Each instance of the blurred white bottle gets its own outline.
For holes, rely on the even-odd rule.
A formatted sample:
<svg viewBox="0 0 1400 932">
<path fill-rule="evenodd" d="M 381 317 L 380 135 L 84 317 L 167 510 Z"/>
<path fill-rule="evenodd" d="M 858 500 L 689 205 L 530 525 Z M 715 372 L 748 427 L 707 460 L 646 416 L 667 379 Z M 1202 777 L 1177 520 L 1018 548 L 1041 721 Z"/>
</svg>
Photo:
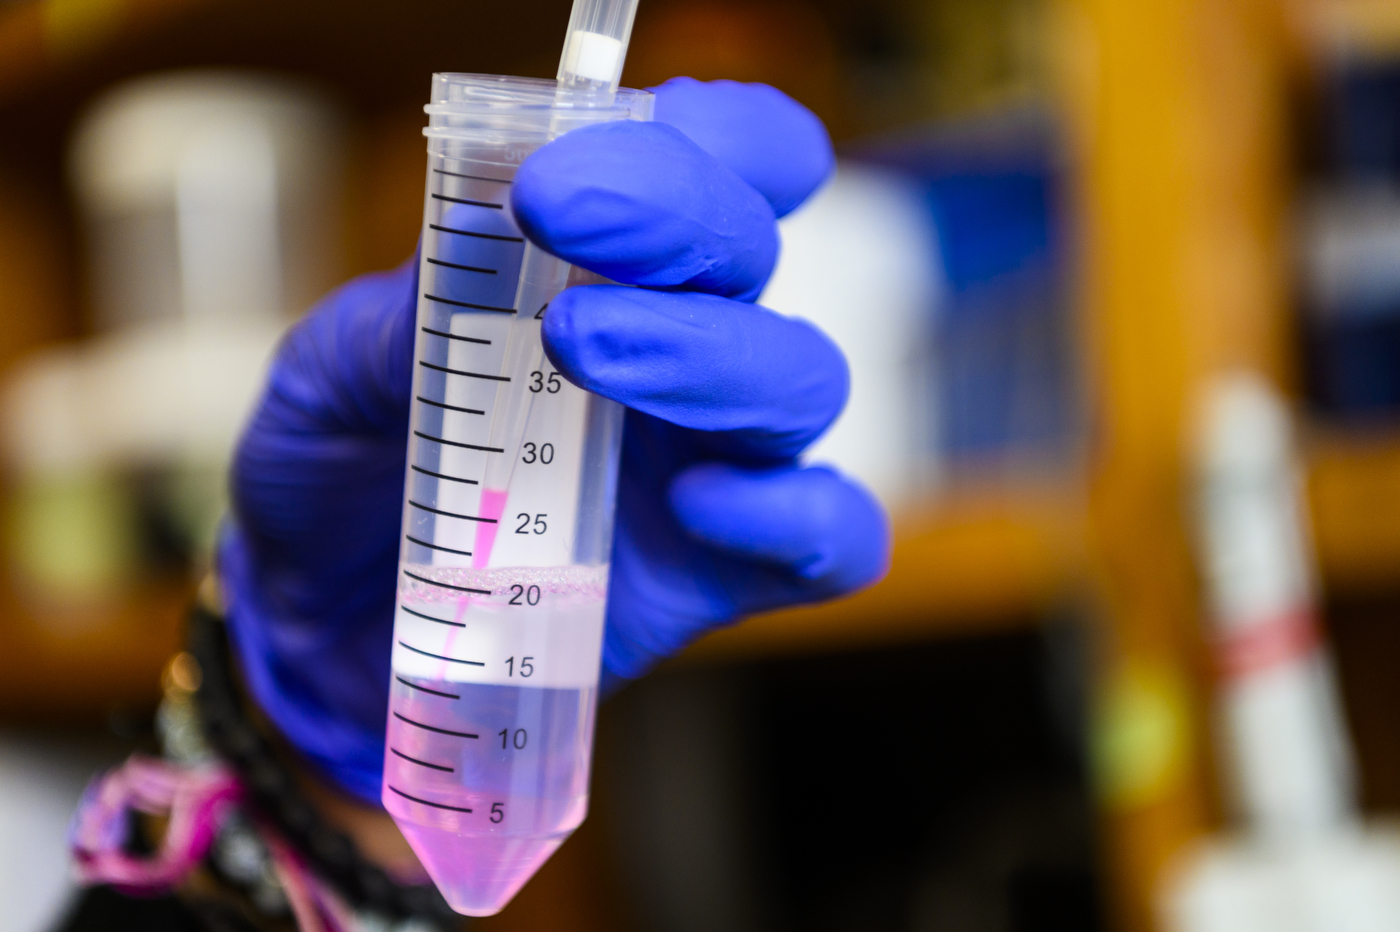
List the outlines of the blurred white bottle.
<svg viewBox="0 0 1400 932">
<path fill-rule="evenodd" d="M 340 263 L 340 177 L 344 150 L 336 110 L 322 96 L 294 81 L 233 72 L 179 72 L 136 79 L 106 92 L 79 118 L 70 151 L 70 177 L 83 232 L 94 337 L 34 354 L 9 375 L 3 396 L 9 454 L 19 473 L 17 561 L 30 591 L 62 600 L 103 598 L 137 573 L 131 474 L 156 479 L 164 520 L 206 549 L 222 503 L 225 464 L 260 386 L 265 364 L 290 318 L 334 282 Z"/>
<path fill-rule="evenodd" d="M 942 272 L 932 216 L 920 187 L 898 172 L 842 161 L 831 181 L 794 213 L 780 221 L 782 248 L 779 263 L 758 303 L 777 311 L 814 322 L 843 349 L 851 371 L 849 403 L 835 424 L 807 453 L 807 460 L 831 464 L 866 483 L 888 507 L 932 488 L 937 478 L 934 437 L 936 409 L 932 365 L 932 331 L 942 292 Z"/>
<path fill-rule="evenodd" d="M 1317 622 L 1313 553 L 1304 510 L 1303 484 L 1289 410 L 1277 390 L 1251 372 L 1221 377 L 1207 386 L 1198 441 L 1197 505 L 1201 552 L 1219 676 L 1218 707 L 1222 763 L 1231 797 L 1243 820 L 1242 832 L 1209 840 L 1188 854 L 1166 890 L 1164 909 L 1167 927 L 1178 932 L 1391 932 L 1400 929 L 1400 839 L 1388 832 L 1364 830 L 1357 813 L 1353 758 L 1329 656 Z"/>
</svg>

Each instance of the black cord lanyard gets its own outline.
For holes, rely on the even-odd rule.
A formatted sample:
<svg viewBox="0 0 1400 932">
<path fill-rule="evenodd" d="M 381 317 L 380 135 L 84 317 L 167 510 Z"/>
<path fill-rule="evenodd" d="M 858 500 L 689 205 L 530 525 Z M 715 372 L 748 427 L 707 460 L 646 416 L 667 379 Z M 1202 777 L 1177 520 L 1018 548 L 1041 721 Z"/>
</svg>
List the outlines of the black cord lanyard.
<svg viewBox="0 0 1400 932">
<path fill-rule="evenodd" d="M 415 918 L 441 930 L 460 929 L 463 923 L 433 886 L 400 885 L 361 854 L 348 836 L 327 824 L 300 791 L 268 741 L 249 720 L 237 688 L 225 624 L 217 615 L 198 605 L 192 609 L 189 621 L 189 650 L 200 665 L 202 676 L 194 697 L 207 742 L 240 774 L 258 814 L 267 819 L 303 856 L 312 870 L 332 886 L 356 909 L 376 912 L 397 920 Z"/>
</svg>

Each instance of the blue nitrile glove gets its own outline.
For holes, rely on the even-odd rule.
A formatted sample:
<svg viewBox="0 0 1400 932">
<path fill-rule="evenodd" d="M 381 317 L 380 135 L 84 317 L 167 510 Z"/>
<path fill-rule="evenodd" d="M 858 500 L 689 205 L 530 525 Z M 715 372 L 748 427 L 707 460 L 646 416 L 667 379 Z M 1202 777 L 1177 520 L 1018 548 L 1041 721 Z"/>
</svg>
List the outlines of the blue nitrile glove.
<svg viewBox="0 0 1400 932">
<path fill-rule="evenodd" d="M 776 258 L 775 208 L 791 209 L 824 180 L 833 162 L 825 131 L 809 112 L 770 87 L 677 80 L 657 88 L 657 123 L 615 123 L 576 130 L 530 156 L 517 174 L 511 205 L 530 238 L 561 257 L 638 288 L 587 285 L 558 296 L 544 317 L 545 350 L 568 379 L 628 405 L 603 670 L 610 681 L 634 677 L 704 633 L 748 613 L 841 595 L 877 580 L 887 563 L 888 531 L 882 511 L 866 491 L 827 468 L 800 466 L 794 458 L 825 429 L 844 403 L 848 376 L 839 350 L 813 326 L 752 305 Z M 237 656 L 252 695 L 283 733 L 315 766 L 360 797 L 377 802 L 380 787 L 417 293 L 416 260 L 392 272 L 361 277 L 333 293 L 288 335 L 272 367 L 266 393 L 238 448 L 233 473 L 234 516 L 222 538 L 219 564 Z"/>
</svg>

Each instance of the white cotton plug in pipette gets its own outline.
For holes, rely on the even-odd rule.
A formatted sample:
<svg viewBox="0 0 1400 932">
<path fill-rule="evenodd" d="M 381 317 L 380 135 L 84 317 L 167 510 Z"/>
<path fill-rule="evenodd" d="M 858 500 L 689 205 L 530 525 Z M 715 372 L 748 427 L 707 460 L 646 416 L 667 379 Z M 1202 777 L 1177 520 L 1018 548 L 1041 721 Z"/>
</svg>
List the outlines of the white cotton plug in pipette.
<svg viewBox="0 0 1400 932">
<path fill-rule="evenodd" d="M 564 380 L 543 354 L 541 331 L 546 307 L 563 288 L 595 277 L 529 243 L 510 208 L 515 172 L 533 151 L 575 128 L 608 121 L 651 119 L 652 95 L 618 87 L 636 0 L 579 0 L 573 10 L 557 81 L 470 74 L 435 74 L 428 112 L 428 181 L 422 232 L 413 388 L 381 800 L 452 910 L 480 917 L 499 912 L 576 828 L 586 814 L 609 570 L 622 408 Z"/>
<path fill-rule="evenodd" d="M 636 0 L 576 0 L 572 11 L 557 77 L 561 90 L 575 90 L 608 94 L 615 91 L 619 83 L 637 6 Z"/>
</svg>

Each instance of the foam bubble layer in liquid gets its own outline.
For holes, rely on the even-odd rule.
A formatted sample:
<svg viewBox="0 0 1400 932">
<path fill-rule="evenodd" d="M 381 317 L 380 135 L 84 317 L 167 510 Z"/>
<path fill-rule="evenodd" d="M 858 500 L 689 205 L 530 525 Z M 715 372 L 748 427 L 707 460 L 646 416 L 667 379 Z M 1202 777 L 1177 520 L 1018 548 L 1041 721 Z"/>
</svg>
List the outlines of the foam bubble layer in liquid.
<svg viewBox="0 0 1400 932">
<path fill-rule="evenodd" d="M 607 588 L 607 566 L 516 567 L 495 569 L 405 564 L 401 572 L 392 664 L 395 671 L 428 679 L 559 688 L 589 688 L 598 682 Z M 521 675 L 525 656 L 532 659 Z"/>
<path fill-rule="evenodd" d="M 580 823 L 585 816 L 606 593 L 607 567 L 564 566 L 485 569 L 404 564 L 399 592 L 382 801 L 450 905 L 466 915 L 489 915 L 499 911 Z"/>
</svg>

